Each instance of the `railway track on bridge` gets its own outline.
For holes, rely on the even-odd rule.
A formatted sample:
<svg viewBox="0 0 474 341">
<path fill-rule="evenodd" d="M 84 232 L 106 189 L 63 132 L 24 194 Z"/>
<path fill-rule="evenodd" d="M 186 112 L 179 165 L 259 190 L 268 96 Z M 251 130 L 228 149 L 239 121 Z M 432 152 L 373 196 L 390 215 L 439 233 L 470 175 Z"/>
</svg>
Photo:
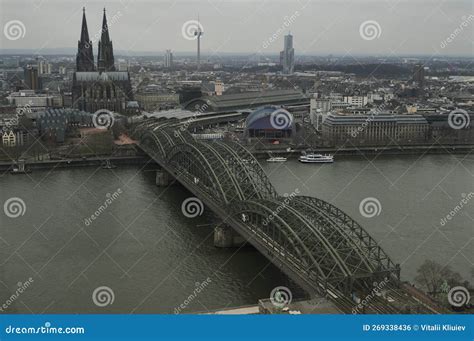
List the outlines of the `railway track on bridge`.
<svg viewBox="0 0 474 341">
<path fill-rule="evenodd" d="M 290 198 L 278 194 L 258 162 L 243 146 L 235 142 L 195 140 L 186 129 L 186 124 L 177 120 L 162 120 L 150 119 L 139 124 L 135 129 L 134 138 L 139 141 L 140 148 L 222 219 L 223 223 L 234 229 L 274 264 L 310 294 L 328 297 L 342 313 L 352 313 L 362 299 L 367 298 L 362 311 L 356 309 L 356 313 L 401 313 L 416 306 L 419 313 L 434 313 L 431 309 L 418 302 L 400 288 L 400 269 L 369 234 L 354 220 L 334 205 L 317 198 L 296 195 Z M 374 286 L 385 282 L 387 286 L 374 293 Z"/>
</svg>

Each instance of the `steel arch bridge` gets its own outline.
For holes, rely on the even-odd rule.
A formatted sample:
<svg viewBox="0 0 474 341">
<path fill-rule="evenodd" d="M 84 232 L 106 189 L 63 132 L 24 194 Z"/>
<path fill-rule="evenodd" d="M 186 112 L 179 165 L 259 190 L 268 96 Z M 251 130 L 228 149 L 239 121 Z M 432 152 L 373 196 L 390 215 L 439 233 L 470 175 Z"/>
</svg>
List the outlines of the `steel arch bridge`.
<svg viewBox="0 0 474 341">
<path fill-rule="evenodd" d="M 223 141 L 199 141 L 193 138 L 182 122 L 175 120 L 154 120 L 145 120 L 135 128 L 134 136 L 143 150 L 220 217 L 226 225 L 230 226 L 291 278 L 310 293 L 327 294 L 349 298 L 354 290 L 372 287 L 374 282 L 387 278 L 399 280 L 400 269 L 369 234 L 354 220 L 340 209 L 323 200 L 312 197 L 291 194 L 285 197 L 278 194 L 254 156 L 238 143 Z"/>
</svg>

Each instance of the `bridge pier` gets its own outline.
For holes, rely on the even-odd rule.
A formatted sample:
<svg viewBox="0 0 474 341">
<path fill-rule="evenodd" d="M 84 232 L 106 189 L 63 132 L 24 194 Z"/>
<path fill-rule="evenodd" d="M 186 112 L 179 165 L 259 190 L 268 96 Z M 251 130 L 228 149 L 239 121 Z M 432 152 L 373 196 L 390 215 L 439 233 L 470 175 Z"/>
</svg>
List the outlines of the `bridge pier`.
<svg viewBox="0 0 474 341">
<path fill-rule="evenodd" d="M 163 169 L 161 169 L 156 171 L 156 185 L 160 187 L 166 187 L 173 184 L 175 182 L 175 178 L 165 170 Z"/>
<path fill-rule="evenodd" d="M 245 244 L 246 242 L 245 238 L 240 235 L 232 228 L 228 226 L 223 225 L 219 225 L 214 228 L 214 246 L 222 248 L 239 247 Z"/>
</svg>

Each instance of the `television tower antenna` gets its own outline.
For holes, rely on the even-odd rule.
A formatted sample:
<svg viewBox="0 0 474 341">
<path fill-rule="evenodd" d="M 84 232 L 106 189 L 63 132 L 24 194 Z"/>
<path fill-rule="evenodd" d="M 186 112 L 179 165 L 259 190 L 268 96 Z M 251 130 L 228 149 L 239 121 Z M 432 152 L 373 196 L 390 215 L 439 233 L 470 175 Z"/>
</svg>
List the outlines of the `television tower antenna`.
<svg viewBox="0 0 474 341">
<path fill-rule="evenodd" d="M 194 34 L 197 38 L 197 70 L 201 69 L 200 68 L 201 51 L 200 41 L 201 37 L 203 34 L 204 33 L 201 27 L 199 16 L 198 14 L 197 28 Z"/>
</svg>

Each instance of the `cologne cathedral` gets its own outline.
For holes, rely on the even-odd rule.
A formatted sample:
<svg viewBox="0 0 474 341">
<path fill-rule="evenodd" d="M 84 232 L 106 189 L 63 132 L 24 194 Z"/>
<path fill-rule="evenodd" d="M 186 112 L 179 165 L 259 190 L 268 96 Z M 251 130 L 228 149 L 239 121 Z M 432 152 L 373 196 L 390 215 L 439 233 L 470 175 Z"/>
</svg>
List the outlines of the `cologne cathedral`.
<svg viewBox="0 0 474 341">
<path fill-rule="evenodd" d="M 86 18 L 84 9 L 83 14 L 80 40 L 78 42 L 78 50 L 76 58 L 76 71 L 73 78 L 72 96 L 74 108 L 89 112 L 95 112 L 101 109 L 105 109 L 116 112 L 123 113 L 126 111 L 127 102 L 133 99 L 129 71 L 116 71 L 114 63 L 113 45 L 109 35 L 109 29 L 106 16 L 105 9 L 104 10 L 100 42 L 98 42 L 98 49 L 97 66 L 94 62 L 92 42 L 89 37 Z"/>
</svg>

